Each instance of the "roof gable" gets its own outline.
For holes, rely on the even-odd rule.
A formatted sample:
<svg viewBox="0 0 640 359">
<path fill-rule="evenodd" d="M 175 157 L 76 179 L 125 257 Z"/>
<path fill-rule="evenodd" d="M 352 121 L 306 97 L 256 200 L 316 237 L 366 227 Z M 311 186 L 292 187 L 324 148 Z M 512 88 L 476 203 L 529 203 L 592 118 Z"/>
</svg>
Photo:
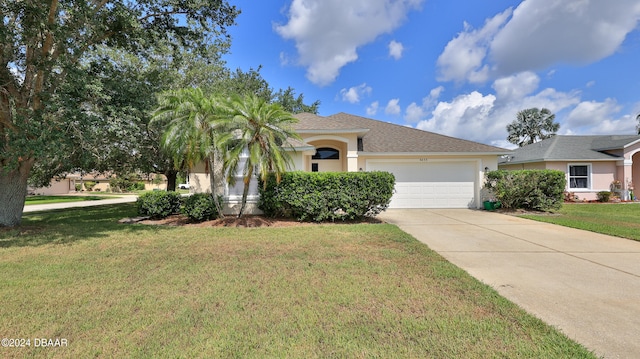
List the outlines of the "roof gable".
<svg viewBox="0 0 640 359">
<path fill-rule="evenodd" d="M 586 161 L 619 160 L 624 158 L 603 152 L 614 150 L 622 150 L 640 141 L 640 135 L 608 135 L 586 136 L 569 136 L 557 135 L 548 139 L 513 150 L 513 155 L 501 162 L 518 163 L 553 161 L 571 161 L 575 160 Z"/>
<path fill-rule="evenodd" d="M 366 118 L 345 113 L 339 113 L 327 117 L 323 117 L 311 114 L 301 114 L 293 115 L 301 121 L 293 127 L 300 133 L 317 133 L 326 130 L 334 133 L 338 131 L 351 132 L 359 131 L 359 135 L 362 139 L 362 146 L 363 152 L 378 153 L 483 153 L 502 154 L 510 152 L 504 149 L 475 142 L 438 134 L 413 128 Z"/>
</svg>

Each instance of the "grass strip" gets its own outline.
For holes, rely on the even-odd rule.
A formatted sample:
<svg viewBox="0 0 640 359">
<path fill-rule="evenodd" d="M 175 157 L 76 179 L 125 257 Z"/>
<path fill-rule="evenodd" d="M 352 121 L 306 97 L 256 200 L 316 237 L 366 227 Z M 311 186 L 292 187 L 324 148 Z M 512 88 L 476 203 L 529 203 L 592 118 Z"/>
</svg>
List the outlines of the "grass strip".
<svg viewBox="0 0 640 359">
<path fill-rule="evenodd" d="M 640 203 L 588 203 L 583 204 L 564 204 L 561 210 L 557 213 L 553 215 L 522 215 L 522 217 L 535 220 L 609 235 L 636 240 L 640 241 Z"/>
<path fill-rule="evenodd" d="M 26 198 L 25 205 L 35 205 L 56 203 L 73 202 L 92 201 L 101 200 L 110 197 L 92 195 L 90 196 L 68 196 L 58 195 L 52 196 L 40 195 L 35 196 L 29 196 Z"/>
</svg>

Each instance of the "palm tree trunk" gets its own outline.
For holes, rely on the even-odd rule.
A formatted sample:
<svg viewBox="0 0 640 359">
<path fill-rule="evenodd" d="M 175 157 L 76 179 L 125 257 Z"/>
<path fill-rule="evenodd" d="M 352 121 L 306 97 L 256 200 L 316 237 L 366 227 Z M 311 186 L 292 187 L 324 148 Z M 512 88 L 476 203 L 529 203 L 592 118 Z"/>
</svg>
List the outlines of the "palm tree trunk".
<svg viewBox="0 0 640 359">
<path fill-rule="evenodd" d="M 238 218 L 241 218 L 244 212 L 246 205 L 251 180 L 253 173 L 253 167 L 249 166 L 247 173 L 247 174 L 243 180 L 244 181 L 243 192 L 240 210 L 238 214 Z"/>
<path fill-rule="evenodd" d="M 215 155 L 207 157 L 209 169 L 210 174 L 209 176 L 210 180 L 211 194 L 213 200 L 217 211 L 220 217 L 224 218 L 223 210 L 218 200 L 217 192 L 217 188 L 215 172 Z"/>
</svg>

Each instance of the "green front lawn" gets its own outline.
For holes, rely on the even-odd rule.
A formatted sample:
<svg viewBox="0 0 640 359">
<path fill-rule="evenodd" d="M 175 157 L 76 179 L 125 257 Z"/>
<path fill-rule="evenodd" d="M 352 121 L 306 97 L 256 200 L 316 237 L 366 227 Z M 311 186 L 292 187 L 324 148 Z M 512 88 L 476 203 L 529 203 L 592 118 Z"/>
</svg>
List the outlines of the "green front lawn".
<svg viewBox="0 0 640 359">
<path fill-rule="evenodd" d="M 25 205 L 33 205 L 57 203 L 69 202 L 92 201 L 105 199 L 105 196 L 94 195 L 82 196 L 61 196 L 55 195 L 51 196 L 41 195 L 35 196 L 28 196 L 26 199 Z"/>
<path fill-rule="evenodd" d="M 329 357 L 502 358 L 594 358 L 592 354 L 551 327 L 528 314 L 394 226 L 381 224 L 303 226 L 284 228 L 187 228 L 116 224 L 118 218 L 135 215 L 133 204 L 27 214 L 21 230 L 0 230 L 0 326 L 4 338 L 67 338 L 67 348 L 0 348 L 0 356 L 20 358 L 36 356 L 59 357 L 246 357 L 255 358 L 274 357 L 325 358 Z"/>
<path fill-rule="evenodd" d="M 564 204 L 561 210 L 555 215 L 523 215 L 522 217 L 555 224 L 611 235 L 640 241 L 640 203 L 595 203 L 591 204 Z"/>
</svg>

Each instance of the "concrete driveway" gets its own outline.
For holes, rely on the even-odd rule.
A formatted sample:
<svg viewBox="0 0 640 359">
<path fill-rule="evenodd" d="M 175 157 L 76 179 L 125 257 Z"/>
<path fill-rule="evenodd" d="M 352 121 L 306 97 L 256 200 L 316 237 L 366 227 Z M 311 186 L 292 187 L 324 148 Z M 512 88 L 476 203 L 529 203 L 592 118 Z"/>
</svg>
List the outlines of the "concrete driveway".
<svg viewBox="0 0 640 359">
<path fill-rule="evenodd" d="M 640 358 L 640 242 L 553 225 L 485 211 L 454 209 L 393 209 L 382 213 L 379 218 L 389 223 L 395 224 L 476 278 L 494 288 L 502 295 L 595 352 L 599 356 L 607 358 Z"/>
</svg>

